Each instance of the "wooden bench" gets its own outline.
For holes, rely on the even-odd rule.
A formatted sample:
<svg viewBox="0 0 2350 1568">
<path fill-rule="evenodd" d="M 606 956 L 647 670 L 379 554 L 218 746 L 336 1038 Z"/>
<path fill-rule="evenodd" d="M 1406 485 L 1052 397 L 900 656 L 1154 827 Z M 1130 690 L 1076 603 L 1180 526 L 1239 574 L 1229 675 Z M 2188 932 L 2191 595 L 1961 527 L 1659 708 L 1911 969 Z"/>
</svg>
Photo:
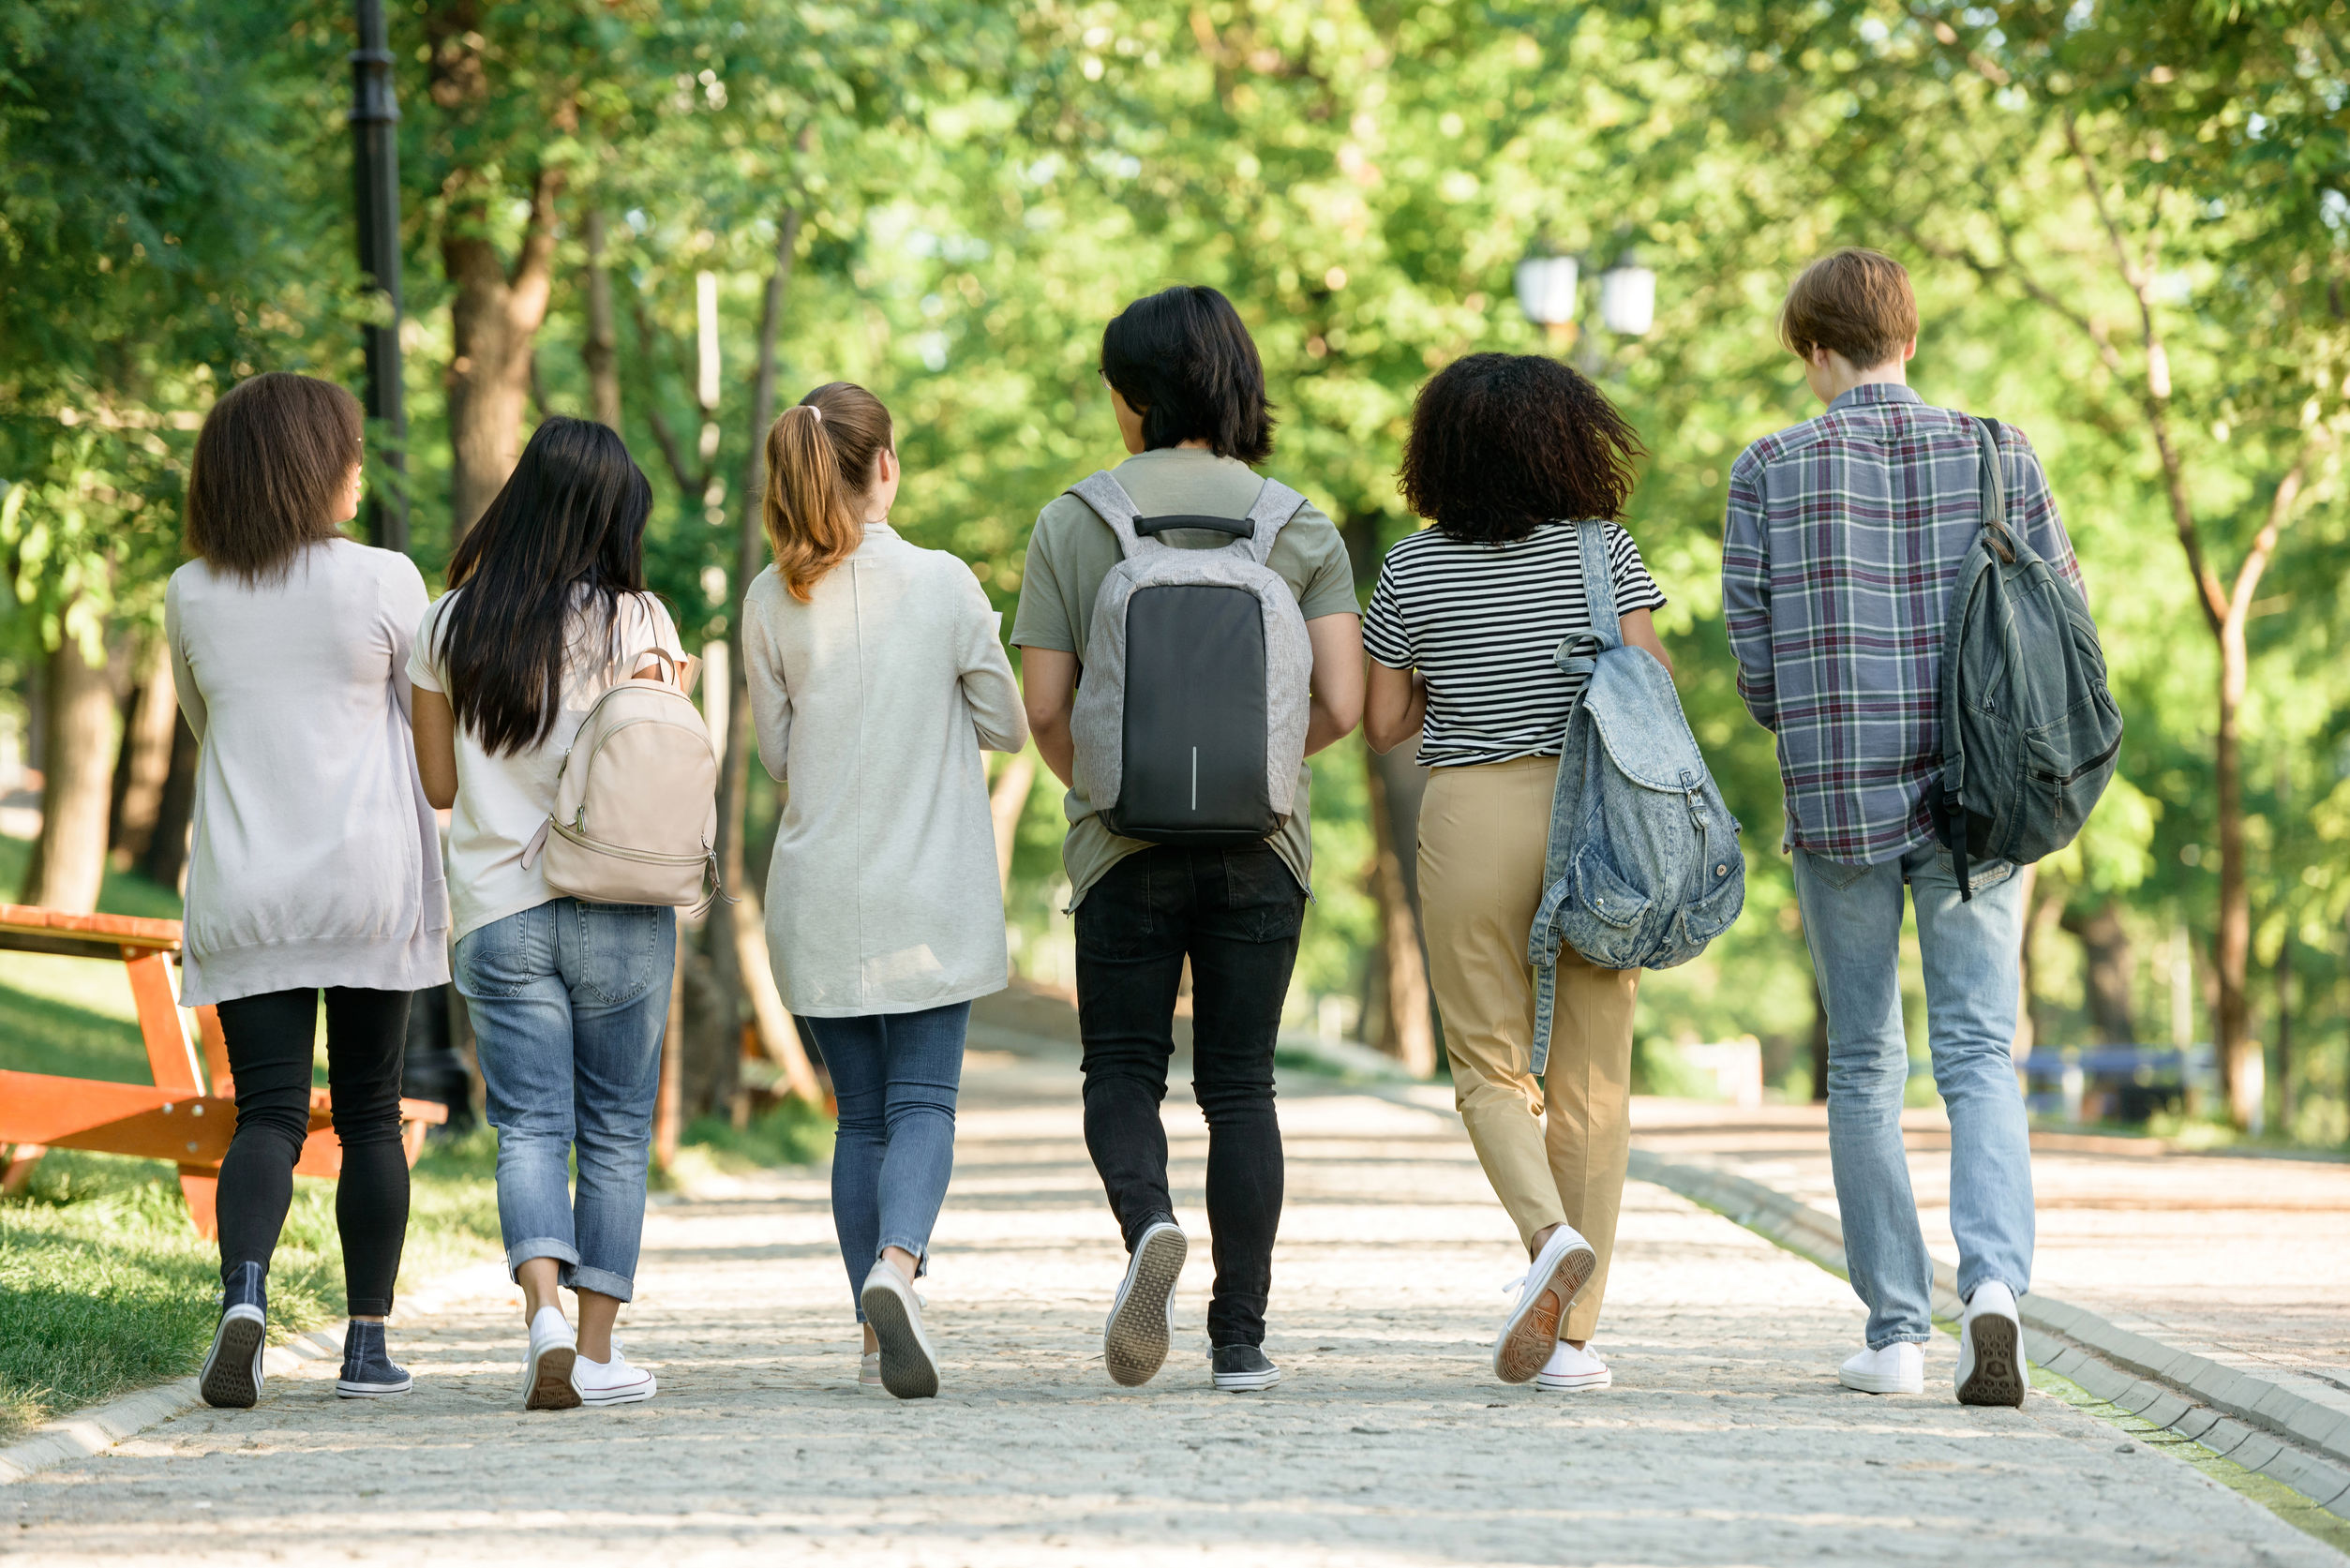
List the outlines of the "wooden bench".
<svg viewBox="0 0 2350 1568">
<path fill-rule="evenodd" d="M 104 914 L 80 915 L 34 906 L 0 904 L 0 948 L 121 962 L 127 973 L 153 1086 L 0 1070 L 0 1147 L 11 1147 L 0 1178 L 0 1190 L 19 1190 L 48 1149 L 64 1147 L 174 1162 L 192 1223 L 202 1236 L 217 1235 L 217 1177 L 235 1124 L 234 1092 L 219 1020 L 212 1006 L 196 1008 L 197 1038 L 191 1041 L 179 1004 L 172 963 L 183 946 L 180 921 Z M 331 1125 L 329 1091 L 312 1090 L 308 1136 L 294 1168 L 298 1175 L 338 1177 L 342 1152 Z M 403 1098 L 402 1142 L 412 1166 L 421 1153 L 426 1127 L 447 1120 L 444 1105 Z"/>
</svg>

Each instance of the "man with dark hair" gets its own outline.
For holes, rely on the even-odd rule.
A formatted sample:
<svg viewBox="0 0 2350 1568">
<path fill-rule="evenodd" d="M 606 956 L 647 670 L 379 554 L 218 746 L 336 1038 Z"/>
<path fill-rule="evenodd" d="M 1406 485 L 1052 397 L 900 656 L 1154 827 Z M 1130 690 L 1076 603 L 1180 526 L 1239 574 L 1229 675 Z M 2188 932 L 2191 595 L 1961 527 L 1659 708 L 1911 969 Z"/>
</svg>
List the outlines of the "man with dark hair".
<svg viewBox="0 0 2350 1568">
<path fill-rule="evenodd" d="M 1022 650 L 1025 705 L 1040 755 L 1069 788 L 1064 859 L 1074 918 L 1087 1144 L 1123 1232 L 1130 1262 L 1105 1329 L 1105 1362 L 1115 1381 L 1134 1386 L 1156 1375 L 1167 1351 L 1175 1287 L 1189 1244 L 1173 1213 L 1160 1107 L 1165 1092 L 1175 1000 L 1187 960 L 1192 983 L 1193 1089 L 1210 1127 L 1205 1198 L 1217 1275 L 1207 1319 L 1214 1386 L 1234 1391 L 1268 1387 L 1280 1374 L 1261 1351 L 1284 1166 L 1274 1104 L 1273 1050 L 1298 943 L 1310 868 L 1307 772 L 1300 768 L 1291 814 L 1269 838 L 1237 848 L 1199 848 L 1119 836 L 1076 780 L 1073 721 L 1081 655 L 1089 645 L 1103 581 L 1123 558 L 1118 535 L 1083 499 L 1068 492 L 1042 509 L 1030 540 L 1011 641 Z M 1265 484 L 1250 467 L 1270 455 L 1272 421 L 1256 349 L 1230 303 L 1213 288 L 1177 287 L 1132 303 L 1104 332 L 1100 369 L 1128 456 L 1113 476 L 1141 518 L 1248 518 Z M 1306 503 L 1282 525 L 1263 562 L 1296 598 L 1311 650 L 1306 753 L 1337 741 L 1360 721 L 1364 673 L 1357 603 L 1346 549 L 1328 516 Z M 1224 533 L 1176 527 L 1156 536 L 1179 549 L 1229 545 Z M 1250 692 L 1233 692 L 1233 711 L 1243 712 Z"/>
<path fill-rule="evenodd" d="M 1977 433 L 1968 415 L 1926 404 L 1906 384 L 1919 318 L 1906 270 L 1879 252 L 1846 248 L 1813 262 L 1792 284 L 1778 326 L 1826 412 L 1750 446 L 1731 469 L 1723 550 L 1723 605 L 1742 694 L 1754 718 L 1776 736 L 1797 902 L 1828 1016 L 1830 1147 L 1851 1283 L 1869 1309 L 1865 1349 L 1842 1365 L 1840 1381 L 1866 1393 L 1921 1392 L 1932 1271 L 1914 1208 L 1899 1122 L 1908 1062 L 1899 979 L 1904 887 L 1915 907 L 1934 1074 L 1952 1124 L 1950 1209 L 1965 1300 L 1955 1392 L 1961 1403 L 2020 1405 L 2026 1382 L 2015 1297 L 2028 1290 L 2034 1231 L 2027 1123 L 2010 1055 L 2018 1008 L 2022 891 L 2013 864 L 1975 860 L 1964 891 L 1938 834 L 1932 801 L 1941 768 L 1938 688 L 1952 584 L 1983 523 Z M 2017 430 L 1998 426 L 2010 526 L 2077 588 L 2079 570 L 2036 455 Z"/>
</svg>

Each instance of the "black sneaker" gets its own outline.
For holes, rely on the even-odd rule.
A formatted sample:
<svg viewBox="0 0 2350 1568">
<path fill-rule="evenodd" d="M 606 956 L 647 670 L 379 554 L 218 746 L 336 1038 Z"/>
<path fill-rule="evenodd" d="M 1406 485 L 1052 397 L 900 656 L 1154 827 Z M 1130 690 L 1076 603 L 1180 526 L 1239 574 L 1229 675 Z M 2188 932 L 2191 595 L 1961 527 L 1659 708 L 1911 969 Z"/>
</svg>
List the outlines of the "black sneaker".
<svg viewBox="0 0 2350 1568">
<path fill-rule="evenodd" d="M 345 1355 L 337 1389 L 337 1396 L 358 1398 L 403 1395 L 412 1390 L 413 1378 L 389 1357 L 386 1340 L 386 1324 L 353 1321 L 347 1325 Z"/>
<path fill-rule="evenodd" d="M 262 1380 L 266 1337 L 265 1272 L 262 1264 L 247 1261 L 224 1273 L 222 1315 L 200 1374 L 200 1395 L 208 1405 L 217 1408 L 250 1408 L 256 1404 Z"/>
<path fill-rule="evenodd" d="M 1280 1381 L 1281 1373 L 1257 1345 L 1237 1344 L 1215 1347 L 1211 1354 L 1214 1387 L 1220 1391 L 1257 1391 L 1271 1387 Z"/>
</svg>

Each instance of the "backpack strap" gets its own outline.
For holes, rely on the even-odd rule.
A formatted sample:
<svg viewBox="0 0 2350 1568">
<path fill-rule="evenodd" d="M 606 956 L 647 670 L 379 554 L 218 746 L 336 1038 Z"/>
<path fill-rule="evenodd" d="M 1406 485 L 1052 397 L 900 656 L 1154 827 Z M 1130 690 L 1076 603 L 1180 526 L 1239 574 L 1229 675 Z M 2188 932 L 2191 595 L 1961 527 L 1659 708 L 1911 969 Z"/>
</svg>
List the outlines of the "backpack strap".
<svg viewBox="0 0 2350 1568">
<path fill-rule="evenodd" d="M 1595 519 L 1578 522 L 1579 560 L 1592 634 L 1600 638 L 1602 651 L 1623 647 L 1621 624 L 1615 604 L 1603 523 Z"/>
<path fill-rule="evenodd" d="M 1108 470 L 1099 470 L 1070 487 L 1068 492 L 1084 501 L 1111 530 L 1117 540 L 1124 557 L 1130 558 L 1147 551 L 1171 547 L 1157 539 L 1137 531 L 1135 525 L 1140 514 L 1130 497 Z"/>
<path fill-rule="evenodd" d="M 2008 524 L 2003 463 L 1998 446 L 1998 422 L 1980 415 L 1972 419 L 1979 451 L 1979 485 L 1983 525 L 1994 553 L 2003 561 L 2013 563 L 2016 558 L 2013 534 Z"/>
<path fill-rule="evenodd" d="M 1236 540 L 1229 548 L 1237 549 L 1260 564 L 1266 563 L 1279 533 L 1307 503 L 1307 499 L 1300 493 L 1273 479 L 1265 480 L 1248 515 L 1252 530 L 1249 537 Z"/>
</svg>

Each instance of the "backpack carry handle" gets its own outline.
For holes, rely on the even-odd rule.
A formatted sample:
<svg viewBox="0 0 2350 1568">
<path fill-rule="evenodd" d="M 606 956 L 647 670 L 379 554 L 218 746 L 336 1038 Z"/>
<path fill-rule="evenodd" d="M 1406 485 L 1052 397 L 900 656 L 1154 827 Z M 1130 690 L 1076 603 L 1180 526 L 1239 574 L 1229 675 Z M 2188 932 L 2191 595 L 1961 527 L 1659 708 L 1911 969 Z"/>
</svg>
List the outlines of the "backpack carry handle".
<svg viewBox="0 0 2350 1568">
<path fill-rule="evenodd" d="M 1993 551 L 2002 562 L 2013 564 L 2016 558 L 2013 535 L 2006 519 L 2007 508 L 2002 461 L 1998 443 L 1998 422 L 1987 417 L 1977 417 L 1971 421 L 1975 427 L 1979 455 L 1981 509 L 1983 526 Z"/>
<path fill-rule="evenodd" d="M 1131 526 L 1138 535 L 1152 537 L 1172 530 L 1198 530 L 1226 533 L 1237 539 L 1252 539 L 1255 530 L 1254 521 L 1250 517 L 1232 518 L 1204 515 L 1174 514 L 1134 519 Z"/>
</svg>

